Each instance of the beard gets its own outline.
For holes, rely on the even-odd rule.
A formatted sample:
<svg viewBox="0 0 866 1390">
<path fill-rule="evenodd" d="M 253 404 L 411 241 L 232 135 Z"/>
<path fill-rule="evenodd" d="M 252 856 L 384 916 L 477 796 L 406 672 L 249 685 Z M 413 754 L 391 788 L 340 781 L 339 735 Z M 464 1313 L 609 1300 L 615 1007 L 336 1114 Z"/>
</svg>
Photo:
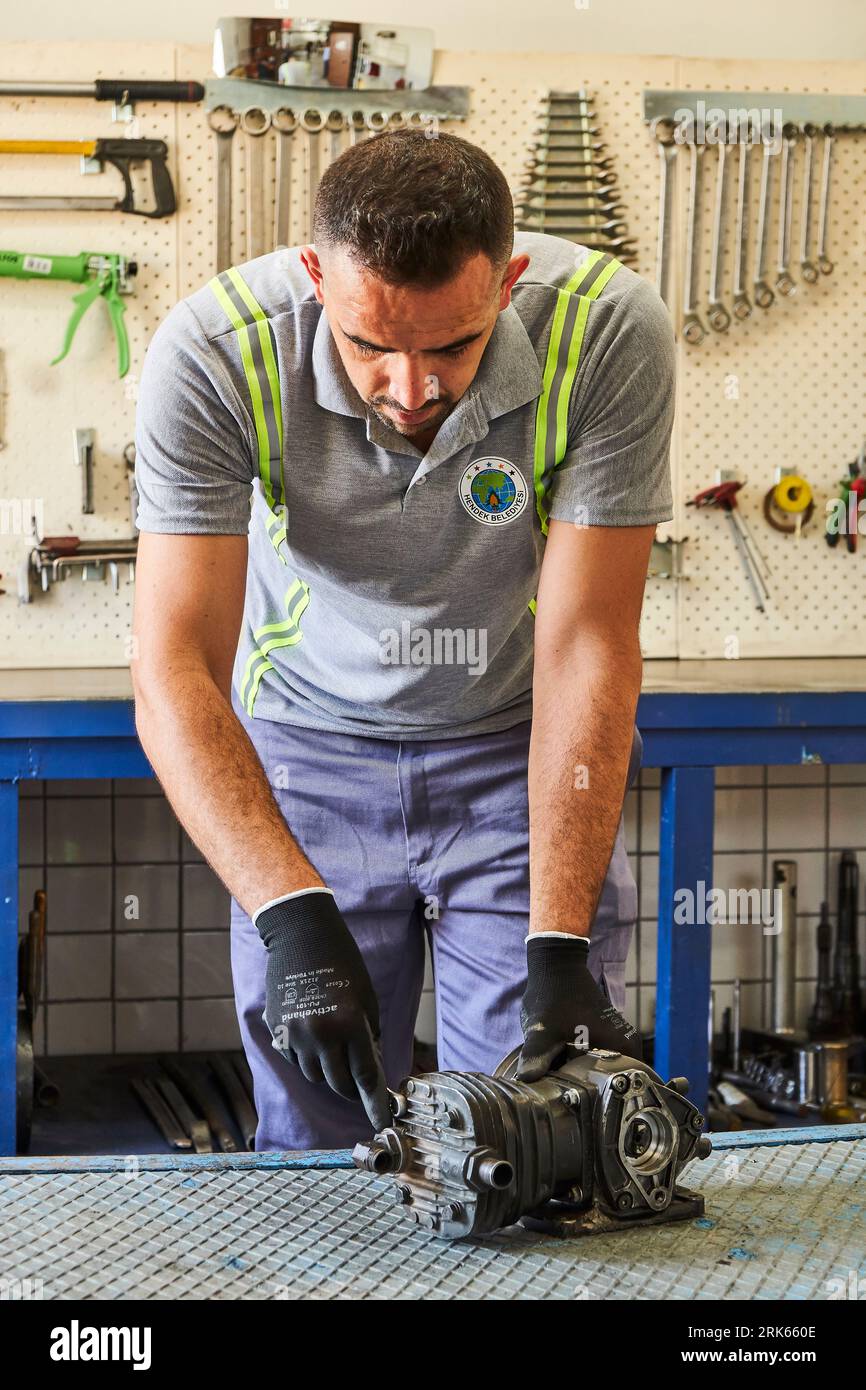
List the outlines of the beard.
<svg viewBox="0 0 866 1390">
<path fill-rule="evenodd" d="M 422 417 L 410 424 L 400 422 L 386 413 L 385 407 L 389 406 L 393 409 L 400 409 L 399 404 L 389 399 L 378 396 L 367 401 L 367 406 L 379 421 L 403 437 L 410 438 L 415 434 L 425 432 L 435 425 L 438 429 L 454 408 L 454 402 L 440 399 L 435 401 Z"/>
</svg>

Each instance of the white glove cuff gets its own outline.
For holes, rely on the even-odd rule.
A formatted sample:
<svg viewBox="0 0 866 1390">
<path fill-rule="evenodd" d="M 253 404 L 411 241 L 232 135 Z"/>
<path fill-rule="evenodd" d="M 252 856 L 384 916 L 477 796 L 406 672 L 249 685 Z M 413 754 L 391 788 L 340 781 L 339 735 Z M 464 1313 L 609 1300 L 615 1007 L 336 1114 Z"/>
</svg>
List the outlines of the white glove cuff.
<svg viewBox="0 0 866 1390">
<path fill-rule="evenodd" d="M 326 887 L 315 886 L 299 889 L 266 902 L 256 909 L 251 918 L 253 924 L 257 926 L 257 920 L 260 914 L 276 905 L 305 894 L 314 893 L 329 893 L 333 897 L 333 890 Z"/>
<path fill-rule="evenodd" d="M 525 945 L 532 939 L 539 937 L 546 938 L 555 938 L 570 939 L 577 936 L 584 941 L 589 941 L 590 937 L 581 935 L 581 934 L 556 931 L 545 931 L 533 932 L 527 935 L 525 939 Z"/>
</svg>

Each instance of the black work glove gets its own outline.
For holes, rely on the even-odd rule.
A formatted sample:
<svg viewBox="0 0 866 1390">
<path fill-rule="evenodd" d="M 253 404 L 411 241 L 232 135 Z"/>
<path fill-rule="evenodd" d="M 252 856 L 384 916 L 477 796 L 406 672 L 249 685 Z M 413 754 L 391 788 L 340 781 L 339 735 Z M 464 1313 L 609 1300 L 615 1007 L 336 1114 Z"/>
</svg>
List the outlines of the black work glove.
<svg viewBox="0 0 866 1390">
<path fill-rule="evenodd" d="M 527 940 L 527 983 L 521 1008 L 521 1023 L 525 1040 L 518 1063 L 516 1079 L 529 1082 L 538 1080 L 548 1072 L 565 1047 L 574 1043 L 576 1030 L 585 1028 L 589 1045 L 641 1058 L 640 1037 L 635 1028 L 616 1009 L 591 975 L 587 963 L 590 943 L 586 937 L 533 934 Z"/>
<path fill-rule="evenodd" d="M 256 912 L 254 922 L 267 951 L 265 1021 L 272 1035 L 272 1046 L 288 1061 L 298 1066 L 310 1082 L 327 1082 L 331 1089 L 348 1100 L 361 1100 L 375 1132 L 389 1126 L 392 1119 L 379 1048 L 379 1013 L 375 992 L 360 951 L 329 889 L 317 889 L 278 901 Z"/>
</svg>

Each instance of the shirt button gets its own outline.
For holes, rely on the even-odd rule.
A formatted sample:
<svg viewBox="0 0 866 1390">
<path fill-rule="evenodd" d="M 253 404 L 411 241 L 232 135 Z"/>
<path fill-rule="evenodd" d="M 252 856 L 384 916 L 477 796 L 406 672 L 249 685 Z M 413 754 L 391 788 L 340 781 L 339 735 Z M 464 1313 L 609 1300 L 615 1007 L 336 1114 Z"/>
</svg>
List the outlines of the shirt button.
<svg viewBox="0 0 866 1390">
<path fill-rule="evenodd" d="M 417 480 L 418 485 L 424 484 L 426 481 L 426 476 L 423 476 Z"/>
</svg>

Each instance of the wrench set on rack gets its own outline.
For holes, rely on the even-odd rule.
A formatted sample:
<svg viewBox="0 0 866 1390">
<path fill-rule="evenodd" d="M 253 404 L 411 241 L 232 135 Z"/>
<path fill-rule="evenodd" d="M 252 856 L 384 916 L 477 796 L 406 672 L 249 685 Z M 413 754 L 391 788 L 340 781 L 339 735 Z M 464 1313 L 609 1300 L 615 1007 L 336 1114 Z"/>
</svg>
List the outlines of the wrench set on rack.
<svg viewBox="0 0 866 1390">
<path fill-rule="evenodd" d="M 215 268 L 218 272 L 231 266 L 235 260 L 252 259 L 272 250 L 309 240 L 316 192 L 322 171 L 348 147 L 383 131 L 404 126 L 435 131 L 437 120 L 463 119 L 468 109 L 468 88 L 429 89 L 415 95 L 431 101 L 430 107 L 395 105 L 395 99 L 411 94 L 385 92 L 377 103 L 370 94 L 329 92 L 327 108 L 310 104 L 311 91 L 273 87 L 251 81 L 208 82 L 206 89 L 207 118 L 215 140 Z M 244 204 L 243 245 L 234 244 L 233 170 L 235 137 L 239 129 L 243 138 Z M 294 96 L 300 105 L 288 105 Z"/>
<path fill-rule="evenodd" d="M 533 133 L 536 137 L 515 200 L 515 226 L 521 230 L 544 232 L 614 255 L 623 262 L 634 263 L 637 246 L 630 239 L 611 157 L 607 156 L 590 93 L 583 88 L 573 92 L 551 91 L 546 95 L 538 124 Z"/>
<path fill-rule="evenodd" d="M 829 245 L 831 183 L 838 139 L 866 131 L 866 97 L 820 93 L 712 92 L 646 90 L 643 94 L 643 114 L 656 145 L 660 172 L 656 286 L 674 316 L 680 318 L 683 340 L 696 347 L 710 332 L 720 334 L 796 294 L 801 286 L 814 286 L 834 271 Z M 685 233 L 681 246 L 675 224 L 677 201 L 675 183 L 678 164 L 685 179 Z M 708 238 L 703 224 L 705 201 L 712 209 Z M 709 274 L 705 269 L 706 239 L 709 243 Z M 681 276 L 675 274 L 681 253 Z"/>
<path fill-rule="evenodd" d="M 739 138 L 730 141 L 726 130 L 713 144 L 681 139 L 672 120 L 658 119 L 651 124 L 659 156 L 660 184 L 656 288 L 673 311 L 671 272 L 675 166 L 679 159 L 687 165 L 687 207 L 682 279 L 682 336 L 689 345 L 698 346 L 710 331 L 726 333 L 734 322 L 749 319 L 755 307 L 767 311 L 779 296 L 786 299 L 798 292 L 797 271 L 802 284 L 813 285 L 835 269 L 828 250 L 828 216 L 835 131 L 829 123 L 820 129 L 806 122 L 801 128 L 785 123 L 778 137 L 765 141 L 759 132 L 739 132 Z M 709 278 L 702 284 L 703 248 L 702 217 L 706 178 L 711 177 L 713 186 Z M 755 235 L 752 243 L 752 163 L 760 163 Z M 732 272 L 729 286 L 723 282 L 729 234 Z M 799 187 L 798 228 L 794 227 L 794 185 Z"/>
</svg>

